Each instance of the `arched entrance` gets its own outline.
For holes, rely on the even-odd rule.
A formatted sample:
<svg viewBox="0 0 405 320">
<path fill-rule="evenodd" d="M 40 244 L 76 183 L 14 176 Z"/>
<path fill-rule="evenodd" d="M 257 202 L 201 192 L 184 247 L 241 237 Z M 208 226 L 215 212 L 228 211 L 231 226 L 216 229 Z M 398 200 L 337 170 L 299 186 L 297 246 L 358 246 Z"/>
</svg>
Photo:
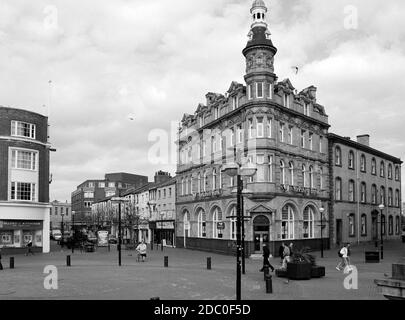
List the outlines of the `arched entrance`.
<svg viewBox="0 0 405 320">
<path fill-rule="evenodd" d="M 255 253 L 262 253 L 262 247 L 263 243 L 268 243 L 270 240 L 270 222 L 268 218 L 263 215 L 259 215 L 254 218 L 253 222 L 254 248 Z"/>
</svg>

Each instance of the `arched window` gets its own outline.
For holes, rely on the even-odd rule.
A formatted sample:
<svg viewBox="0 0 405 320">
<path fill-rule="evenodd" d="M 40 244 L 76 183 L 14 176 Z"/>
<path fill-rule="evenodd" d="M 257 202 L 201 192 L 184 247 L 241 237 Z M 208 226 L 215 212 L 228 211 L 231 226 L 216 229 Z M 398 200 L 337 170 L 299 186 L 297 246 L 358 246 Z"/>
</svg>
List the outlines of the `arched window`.
<svg viewBox="0 0 405 320">
<path fill-rule="evenodd" d="M 217 188 L 217 171 L 214 167 L 212 175 L 212 190 L 216 190 Z"/>
<path fill-rule="evenodd" d="M 216 206 L 212 213 L 213 229 L 213 238 L 223 238 L 222 231 L 222 229 L 218 228 L 218 223 L 221 222 L 222 222 L 222 211 L 217 207 Z"/>
<path fill-rule="evenodd" d="M 194 177 L 190 176 L 189 181 L 189 193 L 192 194 L 193 194 L 193 178 Z"/>
<path fill-rule="evenodd" d="M 188 178 L 187 176 L 185 179 L 185 195 L 188 195 L 189 193 L 188 189 L 189 185 Z"/>
<path fill-rule="evenodd" d="M 382 235 L 386 235 L 386 219 L 384 213 L 381 217 L 382 231 Z"/>
<path fill-rule="evenodd" d="M 206 237 L 206 214 L 204 210 L 203 209 L 199 209 L 198 214 L 198 237 L 202 238 L 205 237 Z"/>
<path fill-rule="evenodd" d="M 283 239 L 287 240 L 288 239 L 294 239 L 294 211 L 291 205 L 288 204 L 283 207 L 282 212 L 282 213 L 281 234 Z"/>
<path fill-rule="evenodd" d="M 302 167 L 302 171 L 303 183 L 303 187 L 306 187 L 307 186 L 306 171 L 306 167 L 303 163 Z"/>
<path fill-rule="evenodd" d="M 201 173 L 198 173 L 197 180 L 197 192 L 200 193 L 201 193 Z"/>
<path fill-rule="evenodd" d="M 310 186 L 308 187 L 313 188 L 314 188 L 314 173 L 313 166 L 310 166 L 309 169 L 309 182 Z"/>
<path fill-rule="evenodd" d="M 376 172 L 376 162 L 375 158 L 372 158 L 371 165 L 371 173 L 374 175 L 378 174 Z"/>
<path fill-rule="evenodd" d="M 323 168 L 321 168 L 319 169 L 320 183 L 320 189 L 322 190 L 324 189 L 324 185 L 323 178 L 324 180 L 323 173 Z"/>
<path fill-rule="evenodd" d="M 396 166 L 395 169 L 395 180 L 398 181 L 400 180 L 400 173 L 399 166 Z"/>
<path fill-rule="evenodd" d="M 289 166 L 288 177 L 289 183 L 290 185 L 294 185 L 294 167 L 293 162 L 289 162 Z"/>
<path fill-rule="evenodd" d="M 396 219 L 395 230 L 396 235 L 399 235 L 400 233 L 400 217 L 398 216 L 397 215 L 395 221 Z"/>
<path fill-rule="evenodd" d="M 341 178 L 337 177 L 335 180 L 335 200 L 339 201 L 342 200 L 342 182 Z"/>
<path fill-rule="evenodd" d="M 273 182 L 273 156 L 271 155 L 269 156 L 268 157 L 268 168 L 267 172 L 268 174 L 267 179 L 269 182 Z"/>
<path fill-rule="evenodd" d="M 393 221 L 393 217 L 391 214 L 388 219 L 388 231 L 389 235 L 393 235 L 394 231 L 393 233 L 394 230 L 393 227 L 394 229 Z"/>
<path fill-rule="evenodd" d="M 185 194 L 185 182 L 183 177 L 181 180 L 181 195 L 184 196 Z"/>
<path fill-rule="evenodd" d="M 354 237 L 355 235 L 355 215 L 353 214 L 349 214 L 348 219 L 349 233 L 349 237 Z"/>
<path fill-rule="evenodd" d="M 388 166 L 388 178 L 391 179 L 392 179 L 393 175 L 393 170 L 391 162 Z"/>
<path fill-rule="evenodd" d="M 366 184 L 367 183 L 363 182 L 361 184 L 361 201 L 362 203 L 366 203 L 367 199 L 366 194 Z"/>
<path fill-rule="evenodd" d="M 377 188 L 375 184 L 373 184 L 371 190 L 371 194 L 372 200 L 371 198 L 372 204 L 377 204 Z"/>
<path fill-rule="evenodd" d="M 361 157 L 360 164 L 361 170 L 362 172 L 366 172 L 366 158 L 364 154 L 362 154 Z"/>
<path fill-rule="evenodd" d="M 363 237 L 367 236 L 367 218 L 366 214 L 362 214 L 361 219 L 361 234 Z"/>
<path fill-rule="evenodd" d="M 233 206 L 231 210 L 230 211 L 230 229 L 229 227 L 230 233 L 230 239 L 232 240 L 236 240 L 236 219 L 237 213 L 236 206 Z"/>
<path fill-rule="evenodd" d="M 353 180 L 349 180 L 349 201 L 354 202 L 355 200 L 355 182 Z"/>
<path fill-rule="evenodd" d="M 385 206 L 386 202 L 385 187 L 383 186 L 381 186 L 380 191 L 380 204 L 384 204 Z"/>
<path fill-rule="evenodd" d="M 304 210 L 303 217 L 303 237 L 306 238 L 314 238 L 314 211 L 312 207 L 311 206 L 307 206 Z"/>
<path fill-rule="evenodd" d="M 380 164 L 380 177 L 385 177 L 385 166 L 384 161 L 381 161 Z"/>
<path fill-rule="evenodd" d="M 399 191 L 397 188 L 395 191 L 395 206 L 398 207 L 400 206 L 400 202 L 399 198 L 400 196 Z"/>
<path fill-rule="evenodd" d="M 392 206 L 393 204 L 393 192 L 392 188 L 389 188 L 388 191 L 388 206 Z"/>
<path fill-rule="evenodd" d="M 218 184 L 218 188 L 221 189 L 222 189 L 222 168 L 219 168 L 219 173 Z"/>
<path fill-rule="evenodd" d="M 203 176 L 202 185 L 203 183 L 202 188 L 203 192 L 206 192 L 207 188 L 207 172 L 204 172 Z"/>
<path fill-rule="evenodd" d="M 190 226 L 189 217 L 189 213 L 186 209 L 184 212 L 183 221 L 183 233 L 184 237 L 188 237 L 189 235 Z"/>
<path fill-rule="evenodd" d="M 335 165 L 340 166 L 342 165 L 341 158 L 341 151 L 340 147 L 336 147 L 335 150 Z"/>
<path fill-rule="evenodd" d="M 285 166 L 284 162 L 281 159 L 280 164 L 280 180 L 281 184 L 285 184 L 286 183 Z"/>
<path fill-rule="evenodd" d="M 354 155 L 353 151 L 350 151 L 349 154 L 348 163 L 349 169 L 354 169 Z"/>
</svg>

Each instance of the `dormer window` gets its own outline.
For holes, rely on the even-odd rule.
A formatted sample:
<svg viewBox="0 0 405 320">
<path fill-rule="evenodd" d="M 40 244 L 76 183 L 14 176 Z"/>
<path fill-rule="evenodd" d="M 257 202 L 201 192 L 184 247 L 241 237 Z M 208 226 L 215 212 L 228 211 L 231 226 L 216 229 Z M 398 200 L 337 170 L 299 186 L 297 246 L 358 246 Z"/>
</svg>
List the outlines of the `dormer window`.
<svg viewBox="0 0 405 320">
<path fill-rule="evenodd" d="M 239 100 L 237 96 L 236 96 L 232 98 L 232 110 L 236 110 L 239 106 L 238 107 Z"/>
<path fill-rule="evenodd" d="M 219 118 L 219 111 L 217 106 L 215 109 L 214 107 L 214 118 L 215 120 Z"/>
<path fill-rule="evenodd" d="M 289 108 L 289 94 L 284 94 L 283 101 L 284 106 L 288 108 Z"/>
<path fill-rule="evenodd" d="M 36 137 L 36 126 L 33 124 L 23 122 L 19 121 L 11 121 L 11 134 L 12 136 L 23 137 L 33 139 L 37 138 Z"/>
<path fill-rule="evenodd" d="M 304 106 L 304 115 L 309 116 L 309 110 L 310 108 L 309 103 L 305 103 Z"/>
</svg>

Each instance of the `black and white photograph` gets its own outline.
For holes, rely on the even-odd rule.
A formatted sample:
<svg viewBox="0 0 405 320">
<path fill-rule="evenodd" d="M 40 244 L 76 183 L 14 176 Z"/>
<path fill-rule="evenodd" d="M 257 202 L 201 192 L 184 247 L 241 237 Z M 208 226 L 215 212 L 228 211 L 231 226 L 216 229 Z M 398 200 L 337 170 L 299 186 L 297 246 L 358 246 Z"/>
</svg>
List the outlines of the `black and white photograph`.
<svg viewBox="0 0 405 320">
<path fill-rule="evenodd" d="M 148 301 L 150 316 L 183 318 L 223 316 L 256 318 L 253 302 L 313 300 L 378 301 L 405 300 L 405 210 L 403 174 L 405 154 L 405 2 L 397 0 L 97 0 L 0 0 L 0 300 L 9 301 Z"/>
</svg>

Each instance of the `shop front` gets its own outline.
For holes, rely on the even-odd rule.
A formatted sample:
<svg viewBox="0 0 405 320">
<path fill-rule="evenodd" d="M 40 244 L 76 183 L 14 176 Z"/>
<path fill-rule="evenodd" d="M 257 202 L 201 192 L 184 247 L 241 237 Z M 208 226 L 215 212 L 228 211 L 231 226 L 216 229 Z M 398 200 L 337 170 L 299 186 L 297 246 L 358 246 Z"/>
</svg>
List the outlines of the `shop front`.
<svg viewBox="0 0 405 320">
<path fill-rule="evenodd" d="M 13 248 L 25 248 L 28 243 L 32 242 L 32 246 L 42 252 L 43 242 L 43 221 L 17 220 L 0 220 L 0 246 L 2 249 Z"/>
<path fill-rule="evenodd" d="M 160 221 L 150 222 L 150 227 L 152 231 L 153 235 L 153 242 L 156 244 L 162 244 L 162 242 L 164 246 L 170 246 L 174 247 L 175 245 L 175 220 L 162 220 Z"/>
</svg>

